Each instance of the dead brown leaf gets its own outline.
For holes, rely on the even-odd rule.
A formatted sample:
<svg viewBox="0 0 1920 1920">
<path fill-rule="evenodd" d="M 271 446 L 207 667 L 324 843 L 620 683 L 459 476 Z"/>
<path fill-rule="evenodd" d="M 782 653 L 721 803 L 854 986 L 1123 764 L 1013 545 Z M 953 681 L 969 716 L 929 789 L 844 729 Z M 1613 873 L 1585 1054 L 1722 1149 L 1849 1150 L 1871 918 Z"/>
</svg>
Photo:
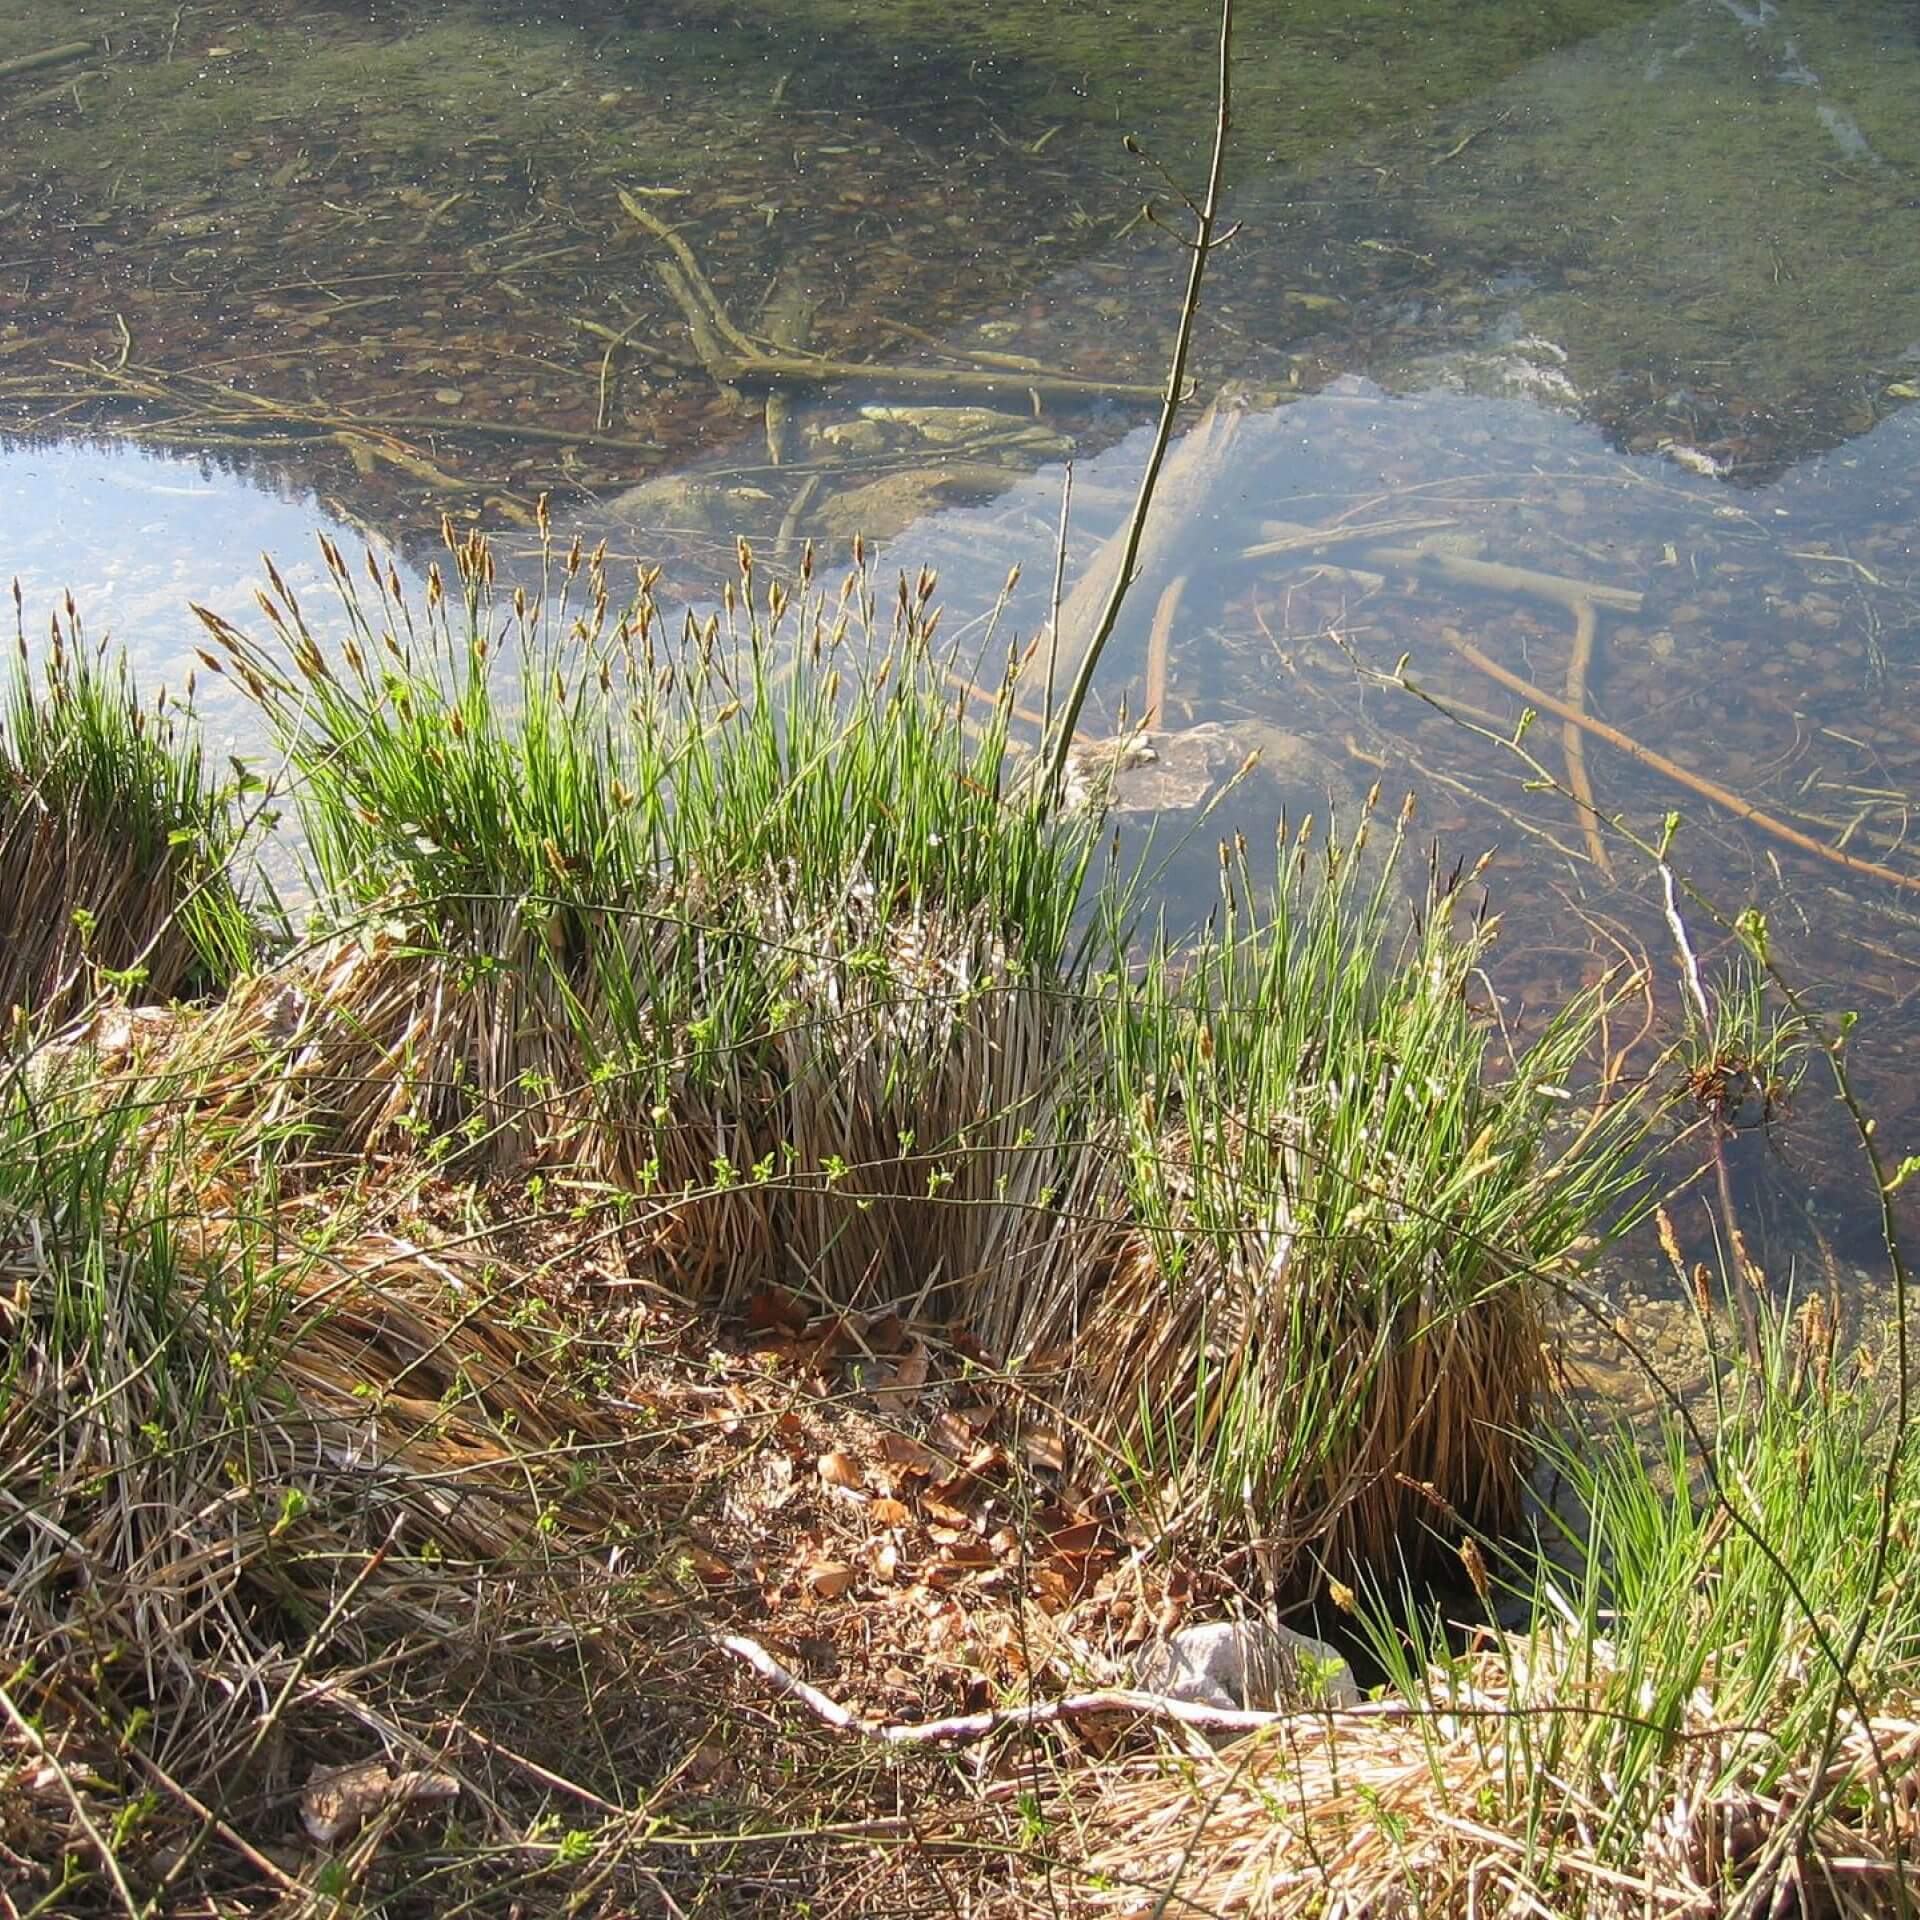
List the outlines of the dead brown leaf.
<svg viewBox="0 0 1920 1920">
<path fill-rule="evenodd" d="M 936 1444 L 957 1458 L 964 1459 L 974 1451 L 976 1443 L 975 1429 L 953 1409 L 943 1409 L 934 1419 L 932 1433 Z"/>
<path fill-rule="evenodd" d="M 834 1450 L 821 1455 L 817 1462 L 817 1471 L 821 1480 L 829 1486 L 850 1489 L 860 1489 L 864 1483 L 858 1467 L 850 1455 L 842 1451 Z"/>
<path fill-rule="evenodd" d="M 455 1798 L 460 1791 L 459 1782 L 449 1775 L 419 1769 L 392 1773 L 384 1758 L 314 1769 L 301 1800 L 301 1822 L 316 1844 L 331 1845 L 351 1837 L 369 1817 L 387 1807 Z"/>
<path fill-rule="evenodd" d="M 693 1570 L 702 1581 L 710 1585 L 729 1584 L 736 1578 L 736 1570 L 728 1561 L 697 1543 L 689 1543 L 685 1550 L 687 1559 Z"/>
<path fill-rule="evenodd" d="M 922 1511 L 932 1519 L 950 1526 L 971 1528 L 975 1519 L 971 1506 L 962 1503 L 972 1484 L 966 1476 L 954 1476 L 926 1489 L 922 1494 L 920 1502 Z"/>
<path fill-rule="evenodd" d="M 805 1577 L 807 1589 L 816 1599 L 829 1600 L 841 1597 L 853 1584 L 856 1576 L 853 1567 L 837 1562 L 818 1562 L 808 1568 Z"/>
<path fill-rule="evenodd" d="M 1050 1531 L 1046 1537 L 1048 1546 L 1057 1553 L 1070 1554 L 1084 1554 L 1092 1551 L 1100 1543 L 1101 1529 L 1097 1522 L 1088 1520 L 1069 1524 Z"/>
<path fill-rule="evenodd" d="M 806 1325 L 809 1309 L 799 1296 L 783 1288 L 771 1286 L 761 1289 L 748 1303 L 748 1325 L 755 1330 L 776 1330 L 797 1333 Z"/>
<path fill-rule="evenodd" d="M 892 1367 L 878 1369 L 874 1389 L 875 1398 L 885 1405 L 900 1406 L 910 1403 L 925 1385 L 929 1370 L 928 1352 L 924 1344 L 915 1340 Z"/>
<path fill-rule="evenodd" d="M 1054 1566 L 1042 1566 L 1031 1569 L 1029 1579 L 1034 1599 L 1044 1613 L 1053 1616 L 1065 1611 L 1073 1602 L 1076 1590 L 1075 1583 Z"/>
<path fill-rule="evenodd" d="M 687 1759 L 683 1769 L 684 1777 L 696 1785 L 719 1786 L 731 1783 L 738 1776 L 738 1767 L 717 1738 L 710 1737 L 703 1741 Z"/>
<path fill-rule="evenodd" d="M 884 1463 L 904 1473 L 929 1476 L 942 1471 L 944 1464 L 932 1450 L 907 1434 L 890 1429 L 881 1434 L 875 1450 Z"/>
<path fill-rule="evenodd" d="M 907 1324 L 897 1313 L 887 1312 L 868 1322 L 864 1332 L 867 1343 L 875 1353 L 889 1353 L 899 1350 L 909 1338 Z"/>
</svg>

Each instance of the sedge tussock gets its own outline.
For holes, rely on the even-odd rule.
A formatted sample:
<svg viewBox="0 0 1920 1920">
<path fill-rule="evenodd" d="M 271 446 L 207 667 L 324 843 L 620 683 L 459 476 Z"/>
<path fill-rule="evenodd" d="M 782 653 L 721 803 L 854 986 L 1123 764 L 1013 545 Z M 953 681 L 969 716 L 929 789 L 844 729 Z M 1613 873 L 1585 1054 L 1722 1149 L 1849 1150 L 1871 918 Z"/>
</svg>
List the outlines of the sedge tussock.
<svg viewBox="0 0 1920 1920">
<path fill-rule="evenodd" d="M 287 596 L 270 601 L 277 651 L 206 615 L 235 680 L 253 693 L 295 771 L 317 917 L 306 959 L 258 986 L 261 1003 L 294 989 L 286 1078 L 338 1143 L 356 1152 L 424 1140 L 476 1167 L 567 1162 L 621 1183 L 633 1198 L 634 1229 L 676 1286 L 729 1302 L 773 1283 L 840 1304 L 941 1307 L 1060 1236 L 1025 1200 L 1048 1189 L 1074 1013 L 1060 975 L 1091 848 L 1090 825 L 1058 817 L 1010 778 L 1009 691 L 977 725 L 962 717 L 936 644 L 930 575 L 884 602 L 859 570 L 839 589 L 762 587 L 747 553 L 725 617 L 668 632 L 648 575 L 616 617 L 601 555 L 549 554 L 542 591 L 495 598 L 492 550 L 476 536 L 451 546 L 457 590 L 432 585 L 420 618 L 386 592 L 366 606 L 336 552 L 326 549 L 352 634 L 331 663 Z"/>
<path fill-rule="evenodd" d="M 87 639 L 69 602 L 67 630 L 57 624 L 38 677 L 29 666 L 22 636 L 0 710 L 0 1014 L 18 1006 L 46 1019 L 74 1012 L 103 986 L 157 1002 L 219 986 L 247 964 L 256 941 L 227 867 L 238 839 L 233 792 L 215 788 L 189 712 L 141 701 L 123 661 L 110 666 Z"/>
<path fill-rule="evenodd" d="M 1539 1284 L 1629 1192 L 1642 1113 L 1625 1104 L 1578 1133 L 1562 1128 L 1560 1100 L 1606 1000 L 1604 987 L 1574 1004 L 1497 1076 L 1472 994 L 1495 929 L 1460 882 L 1431 881 L 1415 914 L 1394 887 L 1399 846 L 1362 881 L 1368 822 L 1322 857 L 1298 841 L 1263 897 L 1244 849 L 1223 849 L 1222 901 L 1208 927 L 1179 945 L 1162 939 L 1103 999 L 1101 1108 L 1120 1170 L 1122 1237 L 1111 1258 L 1070 1269 L 1063 1289 L 1008 1296 L 1000 1330 L 1010 1350 L 1058 1357 L 1064 1407 L 1123 1460 L 1123 1478 L 1160 1526 L 1198 1523 L 1258 1538 L 1268 1576 L 1283 1587 L 1445 1550 L 1463 1527 L 1505 1531 L 1523 1510 L 1534 1408 L 1545 1382 Z"/>
</svg>

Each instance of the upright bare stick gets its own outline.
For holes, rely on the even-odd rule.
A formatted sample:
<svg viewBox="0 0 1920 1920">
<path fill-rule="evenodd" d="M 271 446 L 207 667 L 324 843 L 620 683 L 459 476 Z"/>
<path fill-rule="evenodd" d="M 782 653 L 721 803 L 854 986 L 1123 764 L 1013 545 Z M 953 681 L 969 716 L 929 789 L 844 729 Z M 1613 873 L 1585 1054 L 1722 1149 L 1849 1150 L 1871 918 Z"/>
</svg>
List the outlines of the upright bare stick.
<svg viewBox="0 0 1920 1920">
<path fill-rule="evenodd" d="M 1205 198 L 1198 215 L 1188 279 L 1156 435 L 1128 525 L 1127 539 L 1118 572 L 1081 658 L 1077 673 L 1060 713 L 1048 763 L 1046 793 L 1056 803 L 1064 790 L 1065 765 L 1077 724 L 1101 656 L 1115 626 L 1129 588 L 1156 485 L 1182 399 L 1186 368 L 1206 265 L 1214 243 L 1230 121 L 1233 0 L 1221 0 L 1216 128 Z"/>
</svg>

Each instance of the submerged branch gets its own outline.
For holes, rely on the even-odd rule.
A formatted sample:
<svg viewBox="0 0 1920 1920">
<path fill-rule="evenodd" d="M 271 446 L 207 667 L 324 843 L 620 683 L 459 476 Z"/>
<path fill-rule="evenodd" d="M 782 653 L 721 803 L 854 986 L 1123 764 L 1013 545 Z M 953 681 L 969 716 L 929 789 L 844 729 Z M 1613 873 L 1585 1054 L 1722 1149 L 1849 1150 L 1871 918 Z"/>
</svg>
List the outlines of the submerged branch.
<svg viewBox="0 0 1920 1920">
<path fill-rule="evenodd" d="M 35 53 L 0 61 L 0 80 L 68 63 L 95 52 L 96 43 L 91 40 L 80 40 L 51 47 Z"/>
<path fill-rule="evenodd" d="M 686 321 L 701 361 L 719 386 L 748 390 L 818 387 L 848 381 L 911 389 L 943 388 L 979 392 L 1154 400 L 1161 396 L 1158 387 L 1079 376 L 1035 366 L 996 370 L 983 367 L 950 368 L 879 365 L 843 360 L 797 351 L 769 352 L 754 343 L 735 324 L 683 238 L 622 189 L 618 196 L 627 214 L 672 251 L 674 260 L 657 262 L 657 276 Z"/>
<path fill-rule="evenodd" d="M 1586 765 L 1583 734 L 1578 719 L 1569 716 L 1562 721 L 1562 742 L 1570 789 L 1574 796 L 1578 820 L 1589 857 L 1598 870 L 1611 879 L 1614 873 L 1612 862 L 1598 827 L 1598 810 Z M 1585 718 L 1585 698 L 1597 623 L 1594 602 L 1585 596 L 1576 602 L 1576 625 L 1565 681 L 1565 697 L 1570 708 L 1581 718 Z"/>
<path fill-rule="evenodd" d="M 1678 764 L 1605 722 L 1587 715 L 1495 662 L 1451 628 L 1442 628 L 1443 637 L 1464 659 L 1533 705 L 1603 740 L 1645 766 L 1728 811 L 1764 833 L 1858 875 L 1913 892 L 1920 892 L 1920 875 L 1906 874 L 1825 844 L 1770 815 L 1737 794 Z"/>
</svg>

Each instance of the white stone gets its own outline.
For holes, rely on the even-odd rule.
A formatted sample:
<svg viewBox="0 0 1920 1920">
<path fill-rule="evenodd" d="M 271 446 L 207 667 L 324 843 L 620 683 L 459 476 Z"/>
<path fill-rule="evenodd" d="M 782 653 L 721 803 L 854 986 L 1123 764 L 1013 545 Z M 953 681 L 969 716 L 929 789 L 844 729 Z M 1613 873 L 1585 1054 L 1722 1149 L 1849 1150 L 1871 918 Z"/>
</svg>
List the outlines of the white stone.
<svg viewBox="0 0 1920 1920">
<path fill-rule="evenodd" d="M 1346 1659 L 1327 1642 L 1257 1619 L 1192 1624 L 1141 1649 L 1134 1664 L 1137 1684 L 1175 1700 L 1227 1709 L 1281 1710 L 1308 1705 L 1345 1706 L 1359 1703 L 1361 1692 Z"/>
</svg>

